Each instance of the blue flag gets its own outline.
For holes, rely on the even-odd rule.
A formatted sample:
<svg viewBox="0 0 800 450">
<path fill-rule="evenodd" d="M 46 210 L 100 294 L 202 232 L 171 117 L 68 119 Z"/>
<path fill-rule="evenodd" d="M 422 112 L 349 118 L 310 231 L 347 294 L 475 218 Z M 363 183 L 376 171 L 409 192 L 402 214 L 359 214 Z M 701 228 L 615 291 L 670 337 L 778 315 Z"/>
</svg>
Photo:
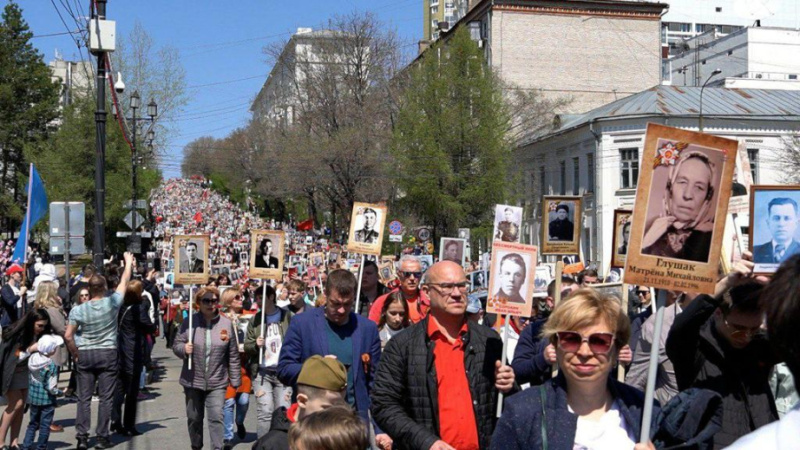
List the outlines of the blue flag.
<svg viewBox="0 0 800 450">
<path fill-rule="evenodd" d="M 12 258 L 12 262 L 21 264 L 25 263 L 28 239 L 30 228 L 34 227 L 41 218 L 46 214 L 48 206 L 48 201 L 42 180 L 32 163 L 30 169 L 30 176 L 28 188 L 28 210 L 23 221 Z"/>
</svg>

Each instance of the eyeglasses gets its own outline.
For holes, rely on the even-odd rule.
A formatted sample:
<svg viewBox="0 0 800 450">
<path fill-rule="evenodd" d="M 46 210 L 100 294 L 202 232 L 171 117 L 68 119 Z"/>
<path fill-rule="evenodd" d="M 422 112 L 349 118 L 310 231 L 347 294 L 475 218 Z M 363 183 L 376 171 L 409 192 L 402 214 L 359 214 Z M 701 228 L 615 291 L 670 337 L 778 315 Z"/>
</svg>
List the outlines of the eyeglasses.
<svg viewBox="0 0 800 450">
<path fill-rule="evenodd" d="M 650 293 L 649 291 L 637 291 L 637 295 L 644 296 Z"/>
<path fill-rule="evenodd" d="M 220 299 L 216 298 L 211 299 L 207 298 L 204 298 L 200 300 L 201 303 L 205 305 L 213 305 L 218 303 Z"/>
<path fill-rule="evenodd" d="M 724 323 L 731 331 L 731 337 L 735 339 L 745 337 L 748 339 L 758 336 L 762 335 L 766 332 L 759 326 L 754 328 L 745 327 L 740 325 L 732 324 L 734 325 L 728 323 L 727 319 L 724 319 Z"/>
<path fill-rule="evenodd" d="M 470 285 L 470 282 L 462 282 L 458 283 L 428 283 L 428 285 L 433 286 L 439 286 L 440 290 L 443 295 L 448 295 L 452 293 L 454 289 L 458 288 L 459 291 L 463 293 L 466 292 Z"/>
<path fill-rule="evenodd" d="M 588 342 L 589 347 L 593 354 L 608 354 L 614 342 L 614 334 L 610 333 L 594 333 L 586 337 L 574 331 L 562 331 L 557 333 L 558 344 L 563 351 L 572 353 L 577 352 L 584 342 Z"/>
<path fill-rule="evenodd" d="M 400 271 L 399 274 L 404 278 L 408 278 L 412 276 L 417 279 L 420 279 L 422 275 L 421 271 L 412 272 L 404 271 Z"/>
</svg>

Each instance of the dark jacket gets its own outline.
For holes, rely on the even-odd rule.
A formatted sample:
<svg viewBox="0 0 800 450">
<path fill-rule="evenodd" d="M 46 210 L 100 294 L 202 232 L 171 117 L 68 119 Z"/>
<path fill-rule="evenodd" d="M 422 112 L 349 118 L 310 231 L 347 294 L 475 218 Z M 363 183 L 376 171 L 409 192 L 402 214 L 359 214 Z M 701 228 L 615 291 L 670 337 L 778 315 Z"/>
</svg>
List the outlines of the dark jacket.
<svg viewBox="0 0 800 450">
<path fill-rule="evenodd" d="M 0 395 L 5 395 L 9 388 L 16 368 L 19 361 L 17 351 L 20 347 L 20 337 L 9 340 L 4 340 L 0 345 L 0 375 Z"/>
<path fill-rule="evenodd" d="M 144 362 L 145 352 L 145 335 L 153 333 L 156 327 L 150 319 L 146 304 L 143 302 L 140 303 L 121 307 L 117 318 L 118 324 L 118 335 L 117 335 L 119 359 L 119 372 L 133 374 L 139 372 Z"/>
<path fill-rule="evenodd" d="M 281 407 L 273 412 L 271 422 L 270 431 L 257 440 L 252 446 L 252 450 L 289 450 L 288 433 L 289 429 L 292 423 L 287 416 L 287 408 Z"/>
<path fill-rule="evenodd" d="M 519 338 L 511 365 L 514 371 L 516 382 L 520 384 L 530 383 L 532 385 L 539 385 L 552 378 L 552 367 L 544 356 L 544 349 L 548 345 L 548 341 L 539 337 L 540 331 L 547 319 L 542 320 L 537 320 L 524 328 Z"/>
<path fill-rule="evenodd" d="M 743 350 L 734 349 L 717 333 L 712 315 L 721 301 L 706 295 L 700 295 L 682 313 L 676 316 L 666 342 L 667 355 L 673 363 L 679 390 L 684 390 L 693 387 L 709 389 L 722 395 L 723 408 L 722 429 L 715 435 L 714 448 L 723 448 L 730 445 L 738 438 L 766 424 L 778 419 L 773 397 L 768 382 L 770 371 L 776 361 L 766 339 L 756 338 Z"/>
<path fill-rule="evenodd" d="M 392 437 L 398 449 L 419 449 L 428 450 L 435 441 L 439 440 L 438 401 L 438 385 L 434 357 L 434 345 L 427 333 L 429 317 L 426 318 L 392 338 L 386 345 L 373 390 L 373 417 L 380 427 Z M 502 358 L 502 341 L 495 330 L 468 321 L 468 332 L 462 337 L 465 349 L 464 364 L 473 402 L 479 440 L 481 448 L 488 448 L 495 425 L 498 393 L 494 385 L 495 363 Z"/>
<path fill-rule="evenodd" d="M 294 316 L 285 336 L 278 363 L 278 378 L 284 385 L 295 387 L 303 362 L 313 355 L 329 355 L 329 350 L 326 319 L 324 308 L 316 308 Z M 354 362 L 350 369 L 353 373 L 353 379 L 355 395 L 355 410 L 367 421 L 370 404 L 370 395 L 376 370 L 381 358 L 381 343 L 376 324 L 352 311 L 348 320 L 357 322 L 351 338 Z M 368 354 L 369 362 L 366 366 L 362 361 Z"/>
<path fill-rule="evenodd" d="M 505 408 L 492 437 L 491 449 L 504 450 L 542 449 L 544 447 L 542 437 L 542 399 L 541 388 L 545 391 L 545 427 L 547 436 L 548 450 L 573 450 L 578 416 L 569 411 L 567 404 L 566 381 L 561 373 L 556 378 L 548 381 L 540 387 L 532 387 L 508 399 L 505 403 Z M 609 378 L 607 385 L 614 399 L 620 402 L 620 414 L 638 442 L 641 427 L 644 399 L 644 394 L 639 390 Z M 653 411 L 653 418 L 658 417 L 659 409 L 657 401 Z M 652 426 L 653 433 L 656 428 Z"/>
<path fill-rule="evenodd" d="M 142 280 L 143 287 L 146 292 L 150 294 L 150 299 L 147 299 L 147 297 L 143 297 L 144 302 L 143 305 L 147 303 L 148 312 L 151 305 L 154 309 L 156 318 L 157 318 L 158 314 L 158 308 L 160 301 L 161 296 L 158 287 L 155 282 L 147 279 Z M 149 334 L 154 334 L 159 326 L 158 320 L 156 319 L 154 325 L 156 327 Z"/>
<path fill-rule="evenodd" d="M 664 405 L 657 419 L 659 425 L 652 440 L 656 448 L 705 450 L 713 448 L 714 435 L 720 430 L 722 421 L 722 400 L 718 393 L 705 389 L 692 388 L 679 393 Z"/>
<path fill-rule="evenodd" d="M 784 252 L 780 261 L 774 261 L 774 251 L 772 241 L 770 241 L 764 244 L 754 246 L 753 251 L 753 261 L 756 263 L 782 263 L 795 254 L 800 253 L 800 244 L 793 240 L 789 246 Z"/>
<path fill-rule="evenodd" d="M 20 296 L 15 294 L 11 286 L 7 284 L 0 289 L 0 326 L 5 327 L 18 320 L 19 316 L 19 312 L 16 305 L 20 298 Z"/>
</svg>

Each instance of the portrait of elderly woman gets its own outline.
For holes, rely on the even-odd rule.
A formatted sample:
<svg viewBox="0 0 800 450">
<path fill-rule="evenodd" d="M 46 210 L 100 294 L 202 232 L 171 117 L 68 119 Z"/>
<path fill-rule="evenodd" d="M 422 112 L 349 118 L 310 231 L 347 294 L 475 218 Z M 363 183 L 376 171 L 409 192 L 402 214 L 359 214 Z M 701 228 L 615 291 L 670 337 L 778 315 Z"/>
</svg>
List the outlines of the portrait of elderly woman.
<svg viewBox="0 0 800 450">
<path fill-rule="evenodd" d="M 708 263 L 714 225 L 715 206 L 712 202 L 718 189 L 721 176 L 717 165 L 703 152 L 687 149 L 681 152 L 673 164 L 660 164 L 654 171 L 651 191 L 651 197 L 642 245 L 642 254 Z M 662 192 L 660 205 L 654 206 L 654 196 L 658 196 Z M 663 173 L 669 171 L 662 191 L 659 185 L 664 179 Z"/>
</svg>

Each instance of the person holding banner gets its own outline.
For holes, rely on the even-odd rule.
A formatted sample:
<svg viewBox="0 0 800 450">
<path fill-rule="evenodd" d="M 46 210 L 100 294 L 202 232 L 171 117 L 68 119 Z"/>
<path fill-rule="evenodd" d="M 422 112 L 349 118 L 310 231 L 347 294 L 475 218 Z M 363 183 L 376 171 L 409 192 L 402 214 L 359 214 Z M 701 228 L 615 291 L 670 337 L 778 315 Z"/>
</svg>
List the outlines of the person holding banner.
<svg viewBox="0 0 800 450">
<path fill-rule="evenodd" d="M 714 449 L 726 448 L 743 435 L 778 419 L 777 411 L 769 384 L 769 378 L 772 367 L 779 361 L 771 351 L 763 329 L 764 304 L 760 301 L 764 279 L 752 279 L 753 268 L 752 255 L 746 251 L 731 273 L 717 284 L 716 296 L 700 295 L 680 314 L 675 317 L 666 342 L 666 352 L 674 367 L 679 390 L 695 387 L 709 389 L 722 395 L 723 411 L 721 430 L 714 437 Z"/>
<path fill-rule="evenodd" d="M 201 288 L 195 295 L 194 302 L 199 308 L 192 318 L 192 329 L 190 334 L 189 320 L 184 321 L 173 345 L 173 353 L 184 361 L 179 382 L 184 389 L 186 402 L 186 412 L 191 449 L 199 449 L 203 447 L 203 420 L 207 414 L 210 440 L 215 450 L 223 448 L 224 434 L 223 416 L 224 398 L 228 384 L 237 389 L 241 383 L 241 365 L 233 327 L 229 319 L 219 314 L 219 291 L 214 288 Z M 192 368 L 188 369 L 191 354 Z"/>
<path fill-rule="evenodd" d="M 277 369 L 279 357 L 285 336 L 294 315 L 289 311 L 276 306 L 276 291 L 268 285 L 264 288 L 254 291 L 255 298 L 262 306 L 261 311 L 252 318 L 248 325 L 244 345 L 245 352 L 250 360 L 250 371 L 253 382 L 253 389 L 257 404 L 257 437 L 262 437 L 270 431 L 274 411 L 282 407 L 288 408 L 291 395 L 291 387 L 284 386 L 277 377 Z M 260 361 L 262 351 L 264 355 Z"/>
<path fill-rule="evenodd" d="M 643 392 L 617 381 L 610 375 L 621 348 L 627 343 L 630 333 L 630 324 L 617 299 L 603 296 L 593 289 L 581 289 L 574 292 L 568 301 L 558 304 L 542 330 L 542 334 L 556 347 L 559 375 L 542 385 L 528 389 L 508 399 L 505 408 L 492 437 L 491 449 L 501 450 L 553 448 L 558 449 L 575 448 L 654 449 L 653 444 L 635 444 L 639 434 L 644 403 Z"/>
<path fill-rule="evenodd" d="M 496 420 L 498 394 L 517 391 L 514 373 L 510 366 L 502 365 L 502 340 L 494 330 L 467 320 L 466 313 L 468 282 L 462 266 L 450 261 L 443 261 L 433 265 L 426 274 L 422 285 L 431 302 L 430 314 L 424 319 L 393 338 L 386 345 L 374 384 L 372 413 L 375 420 L 392 438 L 399 449 L 472 450 L 488 448 Z"/>
<path fill-rule="evenodd" d="M 22 309 L 22 300 L 26 297 L 27 287 L 21 284 L 23 269 L 19 264 L 13 264 L 5 271 L 8 278 L 7 284 L 3 286 L 0 291 L 0 295 L 2 302 L 0 305 L 0 326 L 4 327 L 8 326 L 17 321 L 19 314 Z"/>
</svg>

